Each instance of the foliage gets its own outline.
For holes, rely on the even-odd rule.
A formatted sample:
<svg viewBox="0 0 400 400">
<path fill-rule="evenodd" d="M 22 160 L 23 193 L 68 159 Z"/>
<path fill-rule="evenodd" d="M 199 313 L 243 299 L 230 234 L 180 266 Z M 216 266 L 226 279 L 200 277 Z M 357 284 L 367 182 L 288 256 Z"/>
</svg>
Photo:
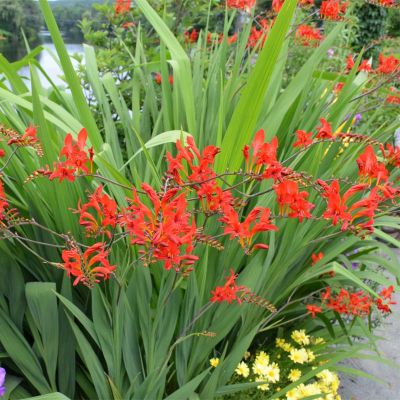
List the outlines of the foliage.
<svg viewBox="0 0 400 400">
<path fill-rule="evenodd" d="M 378 264 L 399 277 L 397 258 L 390 246 L 399 247 L 399 242 L 382 231 L 382 227 L 400 228 L 400 219 L 384 210 L 375 215 L 374 230 L 364 238 L 321 220 L 275 219 L 280 232 L 260 233 L 256 240 L 270 247 L 247 255 L 232 239 L 219 237 L 225 251 L 205 245 L 195 254 L 201 258 L 189 275 L 163 269 L 162 262 L 143 267 L 140 252 L 122 235 L 110 243 L 110 266 L 118 266 L 108 281 L 95 284 L 93 288 L 73 285 L 64 271 L 66 261 L 61 259 L 61 251 L 95 243 L 79 225 L 79 216 L 69 210 L 87 202 L 88 195 L 103 185 L 105 192 L 124 208 L 133 186 L 139 189 L 143 181 L 163 192 L 166 151 L 175 152 L 174 142 L 191 135 L 201 149 L 210 144 L 222 147 L 216 162 L 217 174 L 243 170 L 243 145 L 251 143 L 255 132 L 264 127 L 268 143 L 276 135 L 279 142 L 278 160 L 294 170 L 327 180 L 335 176 L 354 182 L 359 178 L 356 160 L 365 147 L 365 140 L 390 143 L 399 122 L 387 117 L 387 106 L 374 96 L 386 97 L 387 89 L 381 85 L 382 75 L 357 72 L 359 59 L 348 73 L 320 70 L 321 63 L 344 26 L 340 21 L 281 90 L 296 2 L 287 0 L 263 48 L 246 46 L 252 20 L 247 24 L 235 45 L 224 40 L 209 44 L 202 33 L 198 42 L 187 44 L 179 34 L 175 37 L 160 17 L 145 0 L 136 0 L 139 8 L 159 37 L 158 59 L 148 59 L 143 39 L 148 30 L 137 25 L 132 46 L 124 48 L 130 61 L 129 102 L 114 73 L 100 73 L 94 47 L 85 46 L 85 72 L 97 113 L 93 115 L 46 0 L 39 1 L 55 45 L 69 90 L 52 85 L 46 90 L 37 77 L 41 68 L 32 53 L 16 65 L 2 59 L 0 66 L 8 82 L 0 87 L 0 124 L 11 128 L 17 142 L 29 123 L 37 126 L 37 136 L 43 146 L 43 159 L 38 159 L 38 149 L 22 146 L 2 168 L 6 201 L 21 212 L 3 231 L 12 236 L 1 242 L 0 318 L 2 366 L 7 370 L 6 388 L 12 399 L 59 392 L 71 398 L 159 399 L 212 398 L 253 388 L 261 383 L 231 384 L 235 369 L 247 350 L 257 348 L 293 324 L 326 341 L 317 360 L 327 362 L 308 372 L 296 383 L 307 382 L 324 369 L 337 370 L 339 361 L 349 357 L 365 357 L 385 361 L 369 352 L 375 343 L 371 320 L 336 314 L 333 309 L 309 318 L 304 303 L 314 303 L 325 286 L 365 290 L 373 299 L 378 296 L 371 284 L 389 286 L 388 279 L 375 271 Z M 88 133 L 88 147 L 93 146 L 95 174 L 57 183 L 35 177 L 53 169 L 68 132 L 75 136 L 84 126 Z M 211 291 L 224 284 L 230 268 L 238 274 L 237 283 L 272 303 L 279 310 L 274 314 L 255 304 L 210 304 Z M 326 117 L 341 140 L 312 146 L 303 152 L 293 147 L 296 130 L 317 131 L 320 117 Z M 271 190 L 242 203 L 244 215 L 255 207 L 274 203 L 271 182 L 256 180 L 249 189 L 237 186 L 239 196 Z M 23 63 L 31 65 L 31 89 L 15 72 Z M 367 107 L 372 97 L 375 109 L 364 112 L 361 125 L 352 116 Z M 226 38 L 234 20 L 229 10 L 223 27 Z M 322 212 L 326 203 L 314 192 L 315 209 Z M 311 255 L 324 252 L 323 260 L 311 267 Z M 219 356 L 219 367 L 211 369 L 208 359 Z M 205 222 L 204 213 L 196 213 L 196 226 Z M 153 72 L 160 72 L 161 80 L 158 85 Z M 286 385 L 277 397 L 292 389 Z M 358 342 L 358 337 L 366 337 L 370 342 Z M 232 187 L 234 175 L 225 185 Z M 345 84 L 340 92 L 337 88 L 338 83 Z M 212 231 L 212 223 L 204 226 Z"/>
<path fill-rule="evenodd" d="M 0 53 L 3 53 L 8 59 L 15 60 L 20 58 L 25 54 L 26 48 L 22 34 L 22 30 L 30 46 L 34 46 L 38 44 L 39 39 L 38 34 L 42 23 L 42 19 L 37 4 L 34 0 L 16 0 L 11 2 L 7 0 L 0 0 L 0 24 L 2 36 L 0 39 Z"/>
<path fill-rule="evenodd" d="M 354 12 L 358 20 L 356 31 L 356 36 L 353 45 L 355 50 L 358 52 L 364 49 L 365 51 L 365 57 L 369 58 L 372 56 L 377 57 L 380 47 L 372 45 L 375 41 L 379 42 L 386 32 L 386 21 L 388 13 L 386 9 L 382 7 L 364 2 L 356 7 L 355 7 Z"/>
<path fill-rule="evenodd" d="M 79 23 L 82 18 L 94 18 L 95 15 L 91 6 L 99 0 L 80 1 L 78 0 L 58 0 L 50 3 L 54 16 L 60 29 L 69 40 L 82 41 L 83 39 L 83 35 L 79 26 Z"/>
</svg>

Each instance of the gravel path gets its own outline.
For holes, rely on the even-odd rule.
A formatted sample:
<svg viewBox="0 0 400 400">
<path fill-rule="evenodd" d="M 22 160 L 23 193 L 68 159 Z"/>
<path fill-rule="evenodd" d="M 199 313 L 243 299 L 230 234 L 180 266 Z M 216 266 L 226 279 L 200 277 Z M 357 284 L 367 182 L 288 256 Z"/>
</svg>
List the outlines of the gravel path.
<svg viewBox="0 0 400 400">
<path fill-rule="evenodd" d="M 346 361 L 347 366 L 359 369 L 375 376 L 383 380 L 387 383 L 382 384 L 368 379 L 356 376 L 342 376 L 341 379 L 342 386 L 341 393 L 343 400 L 400 400 L 400 368 L 393 368 L 387 365 L 368 360 L 355 360 Z M 379 342 L 378 347 L 383 357 L 390 359 L 400 365 L 400 296 L 397 294 L 394 299 L 398 303 L 392 307 L 393 312 L 389 317 L 385 319 L 383 325 L 376 330 L 377 336 L 385 337 L 385 340 Z"/>
</svg>

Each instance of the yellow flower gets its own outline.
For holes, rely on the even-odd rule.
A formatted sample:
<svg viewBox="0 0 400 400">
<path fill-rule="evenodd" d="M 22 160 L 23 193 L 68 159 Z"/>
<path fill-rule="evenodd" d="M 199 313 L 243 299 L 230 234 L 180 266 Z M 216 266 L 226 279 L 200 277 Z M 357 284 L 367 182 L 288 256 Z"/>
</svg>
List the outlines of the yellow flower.
<svg viewBox="0 0 400 400">
<path fill-rule="evenodd" d="M 246 363 L 244 362 L 240 362 L 235 370 L 236 374 L 245 377 L 243 378 L 247 378 L 249 376 L 250 370 Z"/>
<path fill-rule="evenodd" d="M 289 373 L 288 378 L 291 382 L 295 382 L 296 381 L 300 378 L 302 374 L 300 370 L 298 369 L 291 369 Z"/>
<path fill-rule="evenodd" d="M 212 358 L 208 361 L 210 361 L 210 365 L 215 368 L 219 365 L 219 360 L 220 362 L 219 358 Z"/>
<path fill-rule="evenodd" d="M 283 348 L 283 345 L 286 343 L 284 339 L 282 338 L 276 338 L 276 347 L 281 348 Z"/>
<path fill-rule="evenodd" d="M 284 351 L 289 352 L 293 349 L 293 346 L 289 343 L 285 343 L 282 348 Z"/>
<path fill-rule="evenodd" d="M 268 364 L 269 362 L 269 355 L 268 355 L 263 351 L 262 351 L 256 356 L 255 361 L 258 362 L 264 363 Z"/>
<path fill-rule="evenodd" d="M 277 363 L 272 363 L 265 368 L 263 375 L 269 382 L 275 383 L 279 381 L 280 377 L 280 369 Z"/>
<path fill-rule="evenodd" d="M 316 375 L 322 382 L 325 385 L 330 386 L 333 382 L 335 378 L 333 373 L 330 371 L 326 369 Z"/>
<path fill-rule="evenodd" d="M 318 337 L 314 339 L 314 344 L 316 345 L 325 343 L 325 340 L 323 338 L 319 337 Z"/>
<path fill-rule="evenodd" d="M 289 400 L 299 400 L 298 394 L 298 390 L 299 389 L 295 388 L 286 393 L 286 399 Z"/>
<path fill-rule="evenodd" d="M 265 352 L 261 351 L 256 357 L 252 367 L 253 371 L 256 375 L 265 375 L 266 368 L 268 367 L 269 363 L 269 357 Z"/>
<path fill-rule="evenodd" d="M 308 354 L 306 350 L 307 349 L 302 348 L 300 349 L 292 349 L 290 352 L 289 358 L 295 363 L 303 364 L 304 363 L 308 361 Z"/>
<path fill-rule="evenodd" d="M 315 395 L 322 394 L 318 384 L 314 383 L 306 385 L 303 384 L 300 384 L 298 388 L 298 395 L 300 399 Z"/>
<path fill-rule="evenodd" d="M 312 351 L 308 349 L 306 350 L 307 352 L 308 358 L 308 362 L 310 362 L 314 361 L 316 357 L 315 356 L 313 352 L 314 351 Z"/>
<path fill-rule="evenodd" d="M 306 333 L 304 329 L 302 330 L 296 330 L 292 332 L 291 337 L 295 342 L 301 345 L 309 345 L 310 343 L 310 338 Z"/>
<path fill-rule="evenodd" d="M 267 383 L 259 385 L 256 387 L 260 390 L 264 391 L 268 391 L 269 389 L 269 384 Z M 256 382 L 262 382 L 267 380 L 264 377 L 260 376 L 255 379 Z"/>
</svg>

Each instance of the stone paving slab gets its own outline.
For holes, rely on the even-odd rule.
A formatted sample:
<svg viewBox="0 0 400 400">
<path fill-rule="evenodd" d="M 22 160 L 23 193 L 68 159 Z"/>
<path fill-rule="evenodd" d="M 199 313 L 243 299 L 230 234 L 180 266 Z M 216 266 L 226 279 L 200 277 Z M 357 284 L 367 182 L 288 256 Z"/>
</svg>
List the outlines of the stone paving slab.
<svg viewBox="0 0 400 400">
<path fill-rule="evenodd" d="M 346 365 L 353 368 L 359 369 L 375 376 L 383 380 L 387 383 L 383 384 L 361 377 L 355 376 L 341 376 L 341 393 L 343 400 L 400 400 L 400 368 L 393 368 L 388 365 L 369 360 L 355 360 L 347 360 Z M 386 339 L 376 343 L 382 356 L 392 360 L 400 366 L 400 296 L 398 295 L 393 298 L 398 303 L 392 307 L 393 313 L 385 319 L 382 325 L 376 331 L 376 335 Z"/>
</svg>

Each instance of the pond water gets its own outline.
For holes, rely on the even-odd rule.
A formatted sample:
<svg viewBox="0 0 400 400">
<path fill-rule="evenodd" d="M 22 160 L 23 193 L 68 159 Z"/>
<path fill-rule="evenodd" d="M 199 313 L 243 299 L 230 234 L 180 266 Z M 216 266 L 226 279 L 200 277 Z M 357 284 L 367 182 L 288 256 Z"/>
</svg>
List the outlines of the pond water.
<svg viewBox="0 0 400 400">
<path fill-rule="evenodd" d="M 40 64 L 54 83 L 56 85 L 66 85 L 62 77 L 63 73 L 56 59 L 58 59 L 55 47 L 51 40 L 49 32 L 43 31 L 40 35 L 42 39 L 42 43 L 45 48 L 39 55 L 38 60 Z M 69 55 L 78 54 L 83 55 L 84 52 L 82 43 L 69 42 L 68 38 L 65 38 L 65 45 Z M 30 71 L 29 66 L 24 66 L 19 72 L 20 76 L 25 77 L 29 82 Z M 50 85 L 46 78 L 39 71 L 41 84 L 48 88 Z M 75 59 L 71 58 L 73 64 L 75 67 L 78 63 Z"/>
</svg>

